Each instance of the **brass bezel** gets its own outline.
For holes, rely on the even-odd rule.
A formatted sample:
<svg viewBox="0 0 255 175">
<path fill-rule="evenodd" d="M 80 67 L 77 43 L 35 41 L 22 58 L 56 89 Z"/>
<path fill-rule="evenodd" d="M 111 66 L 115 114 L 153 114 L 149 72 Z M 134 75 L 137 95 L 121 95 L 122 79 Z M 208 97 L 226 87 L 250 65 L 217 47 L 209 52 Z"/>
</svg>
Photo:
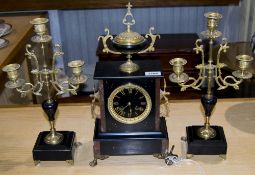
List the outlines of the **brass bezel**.
<svg viewBox="0 0 255 175">
<path fill-rule="evenodd" d="M 116 88 L 110 95 L 108 99 L 108 105 L 107 103 L 109 113 L 110 113 L 113 118 L 121 123 L 128 124 L 134 124 L 138 123 L 142 121 L 148 116 L 151 111 L 152 105 L 151 98 L 147 91 L 143 88 L 141 86 L 130 83 L 127 83 Z M 135 89 L 142 93 L 144 95 L 147 104 L 145 109 L 142 114 L 138 115 L 137 117 L 131 118 L 127 118 L 120 115 L 114 110 L 113 105 L 113 100 L 116 95 L 121 91 L 128 88 L 131 89 L 129 88 Z"/>
</svg>

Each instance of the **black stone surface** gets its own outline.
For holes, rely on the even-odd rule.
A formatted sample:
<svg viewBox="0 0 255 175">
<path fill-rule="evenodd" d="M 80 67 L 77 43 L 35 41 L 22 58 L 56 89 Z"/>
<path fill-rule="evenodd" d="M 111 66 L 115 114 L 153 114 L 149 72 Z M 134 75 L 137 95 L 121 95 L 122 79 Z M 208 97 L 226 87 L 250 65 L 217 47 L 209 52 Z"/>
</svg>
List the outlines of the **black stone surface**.
<svg viewBox="0 0 255 175">
<path fill-rule="evenodd" d="M 49 145 L 44 142 L 44 140 L 45 136 L 50 132 L 48 131 L 44 131 L 39 133 L 38 137 L 33 149 L 33 160 L 39 161 L 37 160 L 44 161 L 59 161 L 72 160 L 74 159 L 75 145 L 74 147 L 75 141 L 75 132 L 71 131 L 58 131 L 58 132 L 63 134 L 64 138 L 62 142 L 60 144 L 54 145 Z"/>
<path fill-rule="evenodd" d="M 200 155 L 215 155 L 226 154 L 227 152 L 227 144 L 224 132 L 222 127 L 220 126 L 210 126 L 216 130 L 216 137 L 215 137 L 211 139 L 205 140 L 201 138 L 197 135 L 197 129 L 203 126 L 188 126 L 187 128 L 186 126 L 187 142 L 187 146 L 188 144 L 187 150 L 187 154 Z"/>
<path fill-rule="evenodd" d="M 149 43 L 148 45 L 148 41 L 145 37 L 143 41 L 143 42 L 136 44 L 132 45 L 120 44 L 116 42 L 114 41 L 116 40 L 111 40 L 112 45 L 115 49 L 115 50 L 123 53 L 127 52 L 131 52 L 130 51 L 135 53 L 140 51 L 143 50 L 148 47 Z"/>
<path fill-rule="evenodd" d="M 98 79 L 96 80 L 103 79 L 132 79 L 151 78 L 163 78 L 163 75 L 160 61 L 158 60 L 147 60 L 139 61 L 141 60 L 137 61 L 132 61 L 137 64 L 138 64 L 140 68 L 139 70 L 135 72 L 130 74 L 121 72 L 119 69 L 120 65 L 124 63 L 126 61 L 101 61 L 96 63 L 96 65 L 94 75 L 94 79 Z M 145 75 L 145 72 L 160 72 L 160 75 Z"/>
<path fill-rule="evenodd" d="M 101 132 L 100 129 L 100 120 L 97 119 L 95 123 L 94 138 L 94 143 L 97 142 L 101 143 L 100 144 L 99 153 L 101 155 L 107 155 L 111 156 L 118 155 L 150 155 L 158 153 L 164 153 L 168 150 L 163 149 L 165 148 L 168 149 L 168 136 L 165 119 L 161 117 L 161 126 L 160 131 L 142 132 L 126 132 L 128 133 L 122 132 L 116 133 L 115 131 L 114 133 L 108 132 Z M 97 150 L 98 148 L 95 148 L 95 143 L 94 146 L 94 150 Z M 94 153 L 98 155 L 98 152 Z M 162 144 L 167 144 L 165 145 Z"/>
</svg>

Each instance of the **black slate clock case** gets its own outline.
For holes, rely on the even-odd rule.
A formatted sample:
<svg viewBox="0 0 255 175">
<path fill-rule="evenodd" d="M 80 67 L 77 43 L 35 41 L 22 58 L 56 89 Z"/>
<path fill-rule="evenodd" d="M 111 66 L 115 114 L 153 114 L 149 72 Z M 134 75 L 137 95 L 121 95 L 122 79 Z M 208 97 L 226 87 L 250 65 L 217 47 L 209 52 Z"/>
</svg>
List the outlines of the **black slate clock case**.
<svg viewBox="0 0 255 175">
<path fill-rule="evenodd" d="M 119 70 L 119 66 L 125 62 L 119 61 L 101 61 L 96 64 L 94 79 L 99 80 L 100 106 L 100 118 L 96 119 L 95 123 L 94 136 L 93 140 L 94 144 L 93 148 L 95 157 L 106 155 L 110 156 L 113 155 L 130 155 L 139 154 L 143 155 L 148 154 L 158 154 L 167 152 L 168 148 L 168 136 L 165 118 L 160 117 L 160 80 L 163 76 L 160 62 L 156 60 L 154 61 L 142 60 L 144 61 L 136 61 L 140 68 L 137 72 L 130 74 L 123 73 Z M 107 100 L 112 91 L 118 87 L 127 83 L 131 83 L 142 87 L 149 93 L 152 103 L 152 107 L 148 116 L 141 122 L 133 124 L 125 124 L 118 121 L 112 117 L 108 110 L 107 104 Z"/>
</svg>

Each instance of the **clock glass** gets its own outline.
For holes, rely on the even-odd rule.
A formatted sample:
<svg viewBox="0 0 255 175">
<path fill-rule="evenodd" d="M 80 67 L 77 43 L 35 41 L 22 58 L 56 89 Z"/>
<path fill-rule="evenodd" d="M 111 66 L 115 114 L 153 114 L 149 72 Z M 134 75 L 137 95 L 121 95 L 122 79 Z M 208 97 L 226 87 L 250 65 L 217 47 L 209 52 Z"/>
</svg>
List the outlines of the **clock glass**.
<svg viewBox="0 0 255 175">
<path fill-rule="evenodd" d="M 149 114 L 151 110 L 152 104 L 151 99 L 148 93 L 145 89 L 140 86 L 131 83 L 127 83 L 116 88 L 110 95 L 108 99 L 108 109 L 112 117 L 118 121 L 125 124 L 134 124 L 143 121 Z"/>
</svg>

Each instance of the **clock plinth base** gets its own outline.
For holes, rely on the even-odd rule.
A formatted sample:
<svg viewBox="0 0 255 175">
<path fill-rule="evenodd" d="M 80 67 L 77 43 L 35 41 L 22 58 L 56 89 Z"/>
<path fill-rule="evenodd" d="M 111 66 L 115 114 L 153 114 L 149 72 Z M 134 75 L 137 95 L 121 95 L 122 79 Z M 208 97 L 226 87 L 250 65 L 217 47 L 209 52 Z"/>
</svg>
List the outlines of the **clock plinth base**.
<svg viewBox="0 0 255 175">
<path fill-rule="evenodd" d="M 201 126 L 188 126 L 187 128 L 186 126 L 187 142 L 187 155 L 191 157 L 193 156 L 191 155 L 226 155 L 227 151 L 227 144 L 224 132 L 222 127 L 220 126 L 210 126 L 215 129 L 216 133 L 216 135 L 215 137 L 211 139 L 205 140 L 201 138 L 197 135 L 197 131 Z"/>
<path fill-rule="evenodd" d="M 65 161 L 69 163 L 69 164 L 73 164 L 74 160 L 75 144 L 75 132 L 71 131 L 57 131 L 62 134 L 63 134 L 64 137 L 62 142 L 58 144 L 54 145 L 50 145 L 45 143 L 44 140 L 45 136 L 50 132 L 48 131 L 44 131 L 39 133 L 38 137 L 33 149 L 33 159 L 36 165 L 41 161 Z"/>
<path fill-rule="evenodd" d="M 142 132 L 100 132 L 100 121 L 98 118 L 95 123 L 94 137 L 93 142 L 94 140 L 94 155 L 95 159 L 103 155 L 111 156 L 124 155 L 148 155 L 161 154 L 167 152 L 168 148 L 168 136 L 165 119 L 161 117 L 160 124 L 160 131 Z"/>
</svg>

